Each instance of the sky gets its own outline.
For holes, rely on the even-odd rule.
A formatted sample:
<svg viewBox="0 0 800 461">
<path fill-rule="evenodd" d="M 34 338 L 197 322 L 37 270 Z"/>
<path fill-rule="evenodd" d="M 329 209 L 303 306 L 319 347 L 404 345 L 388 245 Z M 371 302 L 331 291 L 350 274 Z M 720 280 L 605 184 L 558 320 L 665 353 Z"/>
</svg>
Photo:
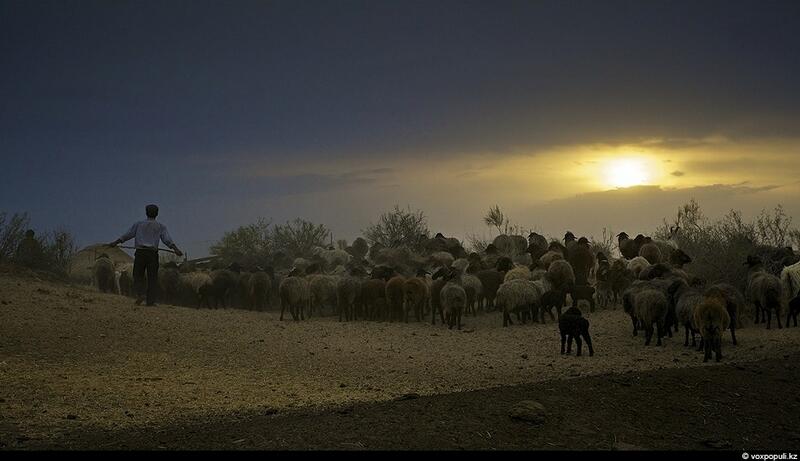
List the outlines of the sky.
<svg viewBox="0 0 800 461">
<path fill-rule="evenodd" d="M 28 212 L 36 229 L 63 227 L 73 232 L 81 245 L 113 240 L 144 215 L 145 204 L 157 203 L 175 241 L 193 256 L 202 256 L 224 232 L 265 217 L 279 223 L 298 217 L 328 225 L 335 238 L 351 240 L 395 204 L 425 211 L 432 231 L 463 238 L 471 234 L 492 235 L 481 219 L 491 205 L 499 204 L 516 224 L 558 237 L 568 229 L 579 235 L 599 235 L 603 228 L 648 233 L 693 197 L 710 217 L 736 207 L 749 217 L 780 203 L 800 225 L 800 33 L 800 2 L 751 1 L 234 1 L 0 1 L 0 212 Z"/>
</svg>

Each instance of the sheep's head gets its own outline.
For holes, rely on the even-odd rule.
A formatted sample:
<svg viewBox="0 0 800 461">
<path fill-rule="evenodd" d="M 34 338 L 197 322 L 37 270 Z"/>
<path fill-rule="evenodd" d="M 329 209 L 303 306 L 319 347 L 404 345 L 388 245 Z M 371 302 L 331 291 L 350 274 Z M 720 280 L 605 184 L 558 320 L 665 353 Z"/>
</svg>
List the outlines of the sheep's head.
<svg viewBox="0 0 800 461">
<path fill-rule="evenodd" d="M 496 263 L 496 269 L 501 272 L 506 272 L 512 269 L 513 267 L 513 263 L 511 259 L 507 257 L 499 257 Z"/>
<path fill-rule="evenodd" d="M 582 237 L 578 239 L 578 244 L 589 246 L 589 241 L 586 237 Z"/>
<path fill-rule="evenodd" d="M 692 262 L 692 258 L 688 255 L 681 249 L 674 249 L 670 255 L 670 263 L 674 265 L 674 266 L 681 269 L 683 265 L 688 264 Z"/>
<path fill-rule="evenodd" d="M 564 236 L 564 240 L 565 244 L 568 244 L 570 242 L 575 241 L 575 236 L 571 231 L 567 231 Z"/>
<path fill-rule="evenodd" d="M 235 262 L 234 262 L 229 265 L 228 265 L 227 269 L 234 272 L 241 272 L 242 267 L 241 266 L 239 263 Z"/>
<path fill-rule="evenodd" d="M 485 253 L 488 255 L 493 255 L 498 253 L 498 249 L 493 243 L 488 245 L 487 246 L 485 249 Z"/>
<path fill-rule="evenodd" d="M 624 232 L 620 232 L 622 233 L 617 234 L 618 241 L 621 241 L 629 239 L 629 235 L 626 233 Z"/>
</svg>

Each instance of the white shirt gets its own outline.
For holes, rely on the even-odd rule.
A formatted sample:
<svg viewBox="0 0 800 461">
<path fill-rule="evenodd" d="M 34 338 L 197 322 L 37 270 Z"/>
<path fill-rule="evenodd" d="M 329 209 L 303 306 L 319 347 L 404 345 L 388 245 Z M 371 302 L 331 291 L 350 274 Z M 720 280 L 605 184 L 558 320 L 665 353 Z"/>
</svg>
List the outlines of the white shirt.
<svg viewBox="0 0 800 461">
<path fill-rule="evenodd" d="M 120 243 L 135 237 L 135 248 L 150 249 L 157 249 L 159 246 L 159 240 L 169 247 L 174 249 L 176 246 L 169 234 L 165 225 L 155 220 L 156 219 L 149 219 L 135 223 L 128 231 L 119 238 Z"/>
</svg>

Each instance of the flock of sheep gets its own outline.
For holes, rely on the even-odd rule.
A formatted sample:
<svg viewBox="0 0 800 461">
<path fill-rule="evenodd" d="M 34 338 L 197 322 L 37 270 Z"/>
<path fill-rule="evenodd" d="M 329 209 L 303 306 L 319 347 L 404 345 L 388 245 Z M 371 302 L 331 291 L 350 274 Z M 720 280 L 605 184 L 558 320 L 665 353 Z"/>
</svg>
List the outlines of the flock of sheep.
<svg viewBox="0 0 800 461">
<path fill-rule="evenodd" d="M 362 238 L 343 250 L 315 247 L 310 258 L 297 258 L 283 267 L 243 267 L 236 262 L 209 270 L 173 263 L 164 264 L 159 271 L 160 299 L 165 303 L 198 307 L 236 307 L 263 310 L 279 301 L 282 321 L 287 309 L 294 320 L 304 320 L 328 307 L 342 321 L 364 320 L 418 322 L 430 314 L 430 320 L 461 329 L 463 315 L 501 311 L 504 327 L 515 321 L 545 323 L 547 317 L 558 322 L 561 335 L 561 353 L 569 353 L 574 339 L 580 356 L 583 340 L 593 356 L 589 324 L 579 307 L 580 300 L 588 303 L 590 312 L 622 303 L 623 310 L 630 316 L 635 337 L 642 329 L 648 346 L 655 333 L 657 346 L 664 338 L 684 327 L 686 345 L 697 346 L 696 335 L 700 336 L 698 350 L 704 350 L 704 362 L 714 353 L 720 361 L 722 333 L 729 328 L 735 345 L 735 331 L 743 315 L 755 308 L 755 323 L 765 322 L 770 329 L 773 311 L 780 329 L 780 312 L 787 312 L 786 325 L 800 313 L 800 257 L 793 254 L 780 263 L 785 266 L 779 275 L 768 272 L 759 256 L 749 256 L 745 262 L 750 271 L 744 293 L 728 283 L 715 283 L 708 285 L 683 267 L 693 260 L 672 241 L 657 241 L 639 234 L 634 240 L 624 233 L 618 234 L 619 259 L 592 250 L 588 239 L 566 232 L 563 242 L 549 241 L 535 232 L 526 237 L 500 235 L 482 252 L 467 253 L 458 240 L 437 234 L 434 238 L 421 237 L 421 243 L 414 251 L 404 246 L 388 248 L 376 244 L 369 248 Z M 93 270 L 98 289 L 132 296 L 131 267 L 115 267 L 107 257 L 100 256 Z M 571 306 L 563 313 L 569 295 Z"/>
</svg>

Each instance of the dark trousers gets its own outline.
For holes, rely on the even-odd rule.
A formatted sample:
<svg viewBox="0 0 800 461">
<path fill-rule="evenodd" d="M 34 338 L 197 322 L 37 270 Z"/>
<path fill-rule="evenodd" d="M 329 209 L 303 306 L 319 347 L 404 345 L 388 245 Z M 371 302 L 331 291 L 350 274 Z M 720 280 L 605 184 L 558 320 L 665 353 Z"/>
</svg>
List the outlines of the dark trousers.
<svg viewBox="0 0 800 461">
<path fill-rule="evenodd" d="M 158 290 L 158 279 L 159 259 L 157 250 L 137 249 L 135 253 L 133 272 L 134 284 L 134 289 L 138 300 L 145 298 L 145 272 L 147 273 L 146 288 L 146 300 L 147 304 L 154 304 Z"/>
</svg>

